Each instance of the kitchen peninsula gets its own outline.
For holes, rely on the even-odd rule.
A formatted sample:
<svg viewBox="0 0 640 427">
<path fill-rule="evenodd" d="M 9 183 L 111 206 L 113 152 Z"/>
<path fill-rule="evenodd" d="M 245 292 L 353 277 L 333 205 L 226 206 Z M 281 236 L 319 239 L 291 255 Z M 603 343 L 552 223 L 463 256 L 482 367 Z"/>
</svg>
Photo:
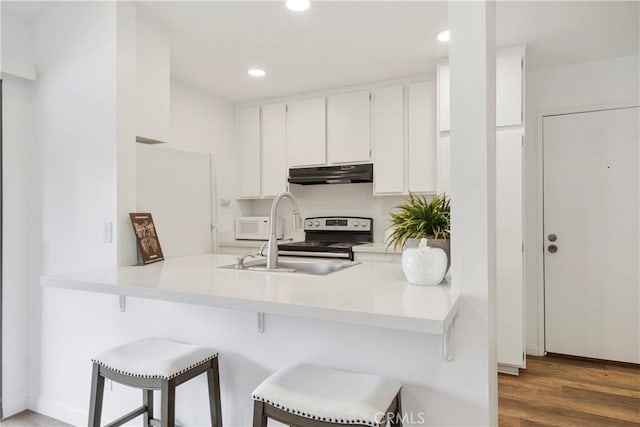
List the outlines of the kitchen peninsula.
<svg viewBox="0 0 640 427">
<path fill-rule="evenodd" d="M 458 309 L 458 294 L 452 291 L 447 279 L 440 285 L 432 287 L 413 286 L 407 283 L 398 264 L 386 263 L 359 263 L 344 270 L 327 275 L 318 276 L 302 273 L 270 273 L 259 271 L 224 269 L 219 267 L 235 263 L 235 256 L 207 254 L 176 258 L 145 266 L 118 267 L 45 277 L 40 280 L 43 286 L 134 297 L 145 298 L 296 317 L 335 321 L 392 329 L 433 334 L 444 334 L 451 325 Z"/>
<path fill-rule="evenodd" d="M 156 336 L 209 345 L 220 351 L 222 404 L 226 424 L 233 426 L 249 425 L 251 412 L 251 390 L 271 372 L 293 361 L 309 362 L 355 371 L 383 374 L 403 383 L 403 405 L 408 414 L 439 425 L 450 417 L 435 408 L 444 405 L 455 405 L 447 393 L 455 385 L 450 377 L 458 364 L 453 348 L 454 332 L 453 323 L 463 299 L 451 287 L 449 278 L 439 286 L 423 287 L 409 285 L 404 278 L 400 264 L 364 262 L 327 275 L 314 275 L 302 273 L 276 273 L 218 268 L 236 263 L 235 256 L 207 254 L 173 258 L 145 266 L 116 267 L 41 277 L 43 292 L 67 306 L 71 300 L 80 305 L 71 310 L 61 308 L 51 313 L 51 321 L 68 325 L 67 331 L 80 328 L 86 340 L 74 365 L 81 370 L 90 368 L 90 355 L 110 345 L 145 336 Z M 181 410 L 180 425 L 200 425 L 207 420 L 206 405 L 196 386 L 186 385 L 178 392 L 185 400 Z M 117 295 L 126 299 L 125 311 L 119 314 Z M 66 343 L 65 336 L 59 336 L 58 341 Z M 83 423 L 83 415 L 73 419 Z M 89 317 L 98 321 L 84 322 Z M 118 396 L 127 391 L 118 389 Z"/>
</svg>

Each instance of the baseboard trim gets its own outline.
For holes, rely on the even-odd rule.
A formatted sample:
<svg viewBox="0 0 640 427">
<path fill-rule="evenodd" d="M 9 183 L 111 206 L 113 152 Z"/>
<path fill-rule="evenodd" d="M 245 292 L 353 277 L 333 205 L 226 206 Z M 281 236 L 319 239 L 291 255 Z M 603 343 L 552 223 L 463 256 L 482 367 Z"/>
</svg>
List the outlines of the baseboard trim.
<svg viewBox="0 0 640 427">
<path fill-rule="evenodd" d="M 3 402 L 2 413 L 4 419 L 24 411 L 28 409 L 28 397 L 29 396 L 25 395 L 17 398 L 4 400 Z"/>
<path fill-rule="evenodd" d="M 514 366 L 502 364 L 499 363 L 497 369 L 499 373 L 507 374 L 517 376 L 519 376 L 519 370 L 520 368 Z"/>
<path fill-rule="evenodd" d="M 544 351 L 540 351 L 539 347 L 534 345 L 527 345 L 526 348 L 526 353 L 527 355 L 536 356 L 544 356 L 545 354 L 545 352 Z"/>
<path fill-rule="evenodd" d="M 86 425 L 88 417 L 87 413 L 50 400 L 29 396 L 28 401 L 28 409 L 73 425 Z"/>
</svg>

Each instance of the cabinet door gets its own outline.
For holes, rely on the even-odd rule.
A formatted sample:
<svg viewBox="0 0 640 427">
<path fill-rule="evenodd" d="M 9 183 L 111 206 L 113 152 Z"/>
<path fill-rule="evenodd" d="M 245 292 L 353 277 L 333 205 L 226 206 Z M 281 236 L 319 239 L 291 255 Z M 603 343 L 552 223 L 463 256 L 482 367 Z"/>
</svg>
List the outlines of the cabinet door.
<svg viewBox="0 0 640 427">
<path fill-rule="evenodd" d="M 288 167 L 325 165 L 326 161 L 326 123 L 325 98 L 315 98 L 306 100 L 294 102 L 288 104 L 287 122 L 287 142 L 286 146 Z"/>
<path fill-rule="evenodd" d="M 522 219 L 523 215 L 522 200 L 522 132 L 519 130 L 499 131 L 496 137 L 496 278 L 497 312 L 497 359 L 499 363 L 521 367 L 523 363 L 524 338 L 523 323 L 524 310 L 523 301 Z"/>
<path fill-rule="evenodd" d="M 409 85 L 409 114 L 408 121 L 409 133 L 408 156 L 408 189 L 412 192 L 435 192 L 437 188 L 437 153 L 436 104 L 436 81 L 426 81 Z"/>
<path fill-rule="evenodd" d="M 370 160 L 370 95 L 369 91 L 356 92 L 331 96 L 327 100 L 327 155 L 329 163 L 341 163 L 364 162 Z"/>
<path fill-rule="evenodd" d="M 262 160 L 261 164 L 262 186 L 262 196 L 274 196 L 281 192 L 286 191 L 287 185 L 286 148 L 286 105 L 282 103 L 261 106 L 261 113 L 261 143 Z"/>
<path fill-rule="evenodd" d="M 450 153 L 450 137 L 448 136 L 439 136 L 437 140 L 437 192 L 449 194 L 451 193 L 450 182 L 451 164 Z"/>
<path fill-rule="evenodd" d="M 400 193 L 404 191 L 405 162 L 404 141 L 404 110 L 403 87 L 400 85 L 378 89 L 374 91 L 373 120 L 374 186 L 374 194 Z"/>
<path fill-rule="evenodd" d="M 438 92 L 438 128 L 440 132 L 448 132 L 450 129 L 450 119 L 449 115 L 450 111 L 450 94 L 449 71 L 449 64 L 440 64 L 437 68 Z"/>
<path fill-rule="evenodd" d="M 497 57 L 496 74 L 496 112 L 497 126 L 511 126 L 520 125 L 522 121 L 522 57 L 518 56 Z"/>
<path fill-rule="evenodd" d="M 261 175 L 260 170 L 260 107 L 256 106 L 254 107 L 241 109 L 239 113 L 240 171 L 240 197 L 260 197 L 260 179 Z"/>
</svg>

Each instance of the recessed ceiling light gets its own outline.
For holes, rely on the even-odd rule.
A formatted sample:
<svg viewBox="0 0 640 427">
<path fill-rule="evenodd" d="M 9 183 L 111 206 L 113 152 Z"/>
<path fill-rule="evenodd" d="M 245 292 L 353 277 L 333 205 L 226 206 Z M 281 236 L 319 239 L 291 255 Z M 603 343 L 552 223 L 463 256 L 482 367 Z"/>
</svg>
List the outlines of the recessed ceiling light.
<svg viewBox="0 0 640 427">
<path fill-rule="evenodd" d="M 437 34 L 437 39 L 442 42 L 448 42 L 450 39 L 450 32 L 448 29 Z"/>
<path fill-rule="evenodd" d="M 286 7 L 291 10 L 294 11 L 303 11 L 309 8 L 310 6 L 310 0 L 287 0 L 286 3 Z"/>
<path fill-rule="evenodd" d="M 262 77 L 266 75 L 266 74 L 265 70 L 257 68 L 253 68 L 248 70 L 248 74 L 253 77 Z"/>
</svg>

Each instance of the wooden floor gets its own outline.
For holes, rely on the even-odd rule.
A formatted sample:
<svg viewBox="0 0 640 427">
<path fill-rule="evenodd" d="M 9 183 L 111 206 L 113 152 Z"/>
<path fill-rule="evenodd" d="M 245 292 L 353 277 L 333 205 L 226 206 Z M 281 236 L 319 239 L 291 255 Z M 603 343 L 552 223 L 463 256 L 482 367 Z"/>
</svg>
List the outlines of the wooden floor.
<svg viewBox="0 0 640 427">
<path fill-rule="evenodd" d="M 0 421 L 0 426 L 5 427 L 71 427 L 70 425 L 54 419 L 29 411 L 25 411 Z"/>
<path fill-rule="evenodd" d="M 499 374 L 499 406 L 500 426 L 567 426 L 640 426 L 640 367 L 636 366 L 555 356 L 537 357 L 527 356 L 527 370 L 522 370 L 519 377 Z M 27 411 L 0 422 L 2 427 L 33 426 L 67 426 L 67 424 Z"/>
<path fill-rule="evenodd" d="M 527 356 L 527 370 L 522 370 L 519 377 L 499 374 L 499 421 L 501 426 L 640 426 L 640 366 L 554 356 L 536 357 Z"/>
</svg>

